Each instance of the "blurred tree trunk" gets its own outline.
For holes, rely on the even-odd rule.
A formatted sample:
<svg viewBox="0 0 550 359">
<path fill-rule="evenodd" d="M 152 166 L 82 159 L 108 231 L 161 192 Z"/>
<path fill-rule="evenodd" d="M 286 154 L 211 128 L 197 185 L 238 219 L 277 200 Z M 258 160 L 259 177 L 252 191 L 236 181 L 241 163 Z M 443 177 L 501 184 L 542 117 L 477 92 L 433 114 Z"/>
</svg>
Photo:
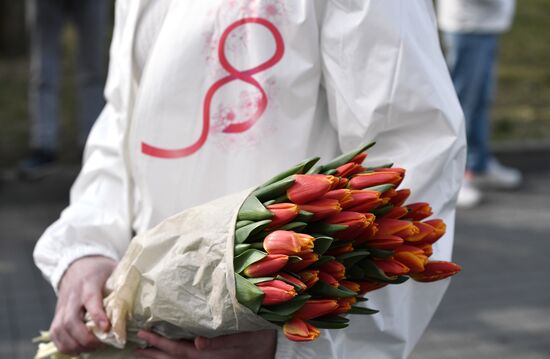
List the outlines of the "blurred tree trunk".
<svg viewBox="0 0 550 359">
<path fill-rule="evenodd" d="M 25 54 L 27 47 L 26 25 L 25 10 L 25 0 L 0 0 L 0 57 L 13 57 Z"/>
</svg>

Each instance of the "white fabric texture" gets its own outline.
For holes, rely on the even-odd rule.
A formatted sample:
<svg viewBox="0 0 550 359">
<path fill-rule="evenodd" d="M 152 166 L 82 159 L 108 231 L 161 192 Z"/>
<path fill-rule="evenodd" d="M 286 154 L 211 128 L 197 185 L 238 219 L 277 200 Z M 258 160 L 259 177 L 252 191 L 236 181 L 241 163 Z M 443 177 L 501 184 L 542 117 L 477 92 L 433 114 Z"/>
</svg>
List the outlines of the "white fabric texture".
<svg viewBox="0 0 550 359">
<path fill-rule="evenodd" d="M 35 247 L 35 262 L 55 288 L 70 262 L 85 255 L 100 254 L 119 259 L 128 246 L 132 232 L 140 234 L 182 210 L 258 184 L 302 159 L 316 155 L 326 160 L 374 139 L 378 143 L 369 153 L 367 164 L 393 163 L 409 170 L 402 186 L 413 189 L 412 201 L 430 201 L 436 217 L 445 219 L 449 233 L 435 245 L 433 259 L 449 260 L 452 252 L 455 200 L 464 172 L 465 146 L 463 117 L 439 47 L 434 10 L 431 0 L 334 0 L 330 1 L 284 0 L 202 1 L 118 0 L 107 90 L 107 105 L 90 135 L 85 153 L 85 164 L 71 191 L 71 203 L 58 220 L 48 228 Z M 448 281 L 429 284 L 412 283 L 383 289 L 370 295 L 369 306 L 381 310 L 381 315 L 355 317 L 347 330 L 324 331 L 316 342 L 304 344 L 279 339 L 277 355 L 281 358 L 404 358 L 409 354 L 427 325 L 447 287 Z"/>
<path fill-rule="evenodd" d="M 438 0 L 437 5 L 437 10 L 439 25 L 441 30 L 449 32 L 472 33 L 501 33 L 507 31 L 511 26 L 515 10 L 515 0 Z"/>
</svg>

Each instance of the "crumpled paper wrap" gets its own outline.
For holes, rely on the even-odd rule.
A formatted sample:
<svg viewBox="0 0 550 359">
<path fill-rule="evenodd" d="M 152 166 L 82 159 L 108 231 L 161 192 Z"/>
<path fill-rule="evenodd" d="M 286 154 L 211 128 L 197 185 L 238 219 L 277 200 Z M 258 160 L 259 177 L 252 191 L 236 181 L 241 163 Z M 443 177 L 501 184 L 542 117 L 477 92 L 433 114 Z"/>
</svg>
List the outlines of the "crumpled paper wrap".
<svg viewBox="0 0 550 359">
<path fill-rule="evenodd" d="M 240 304 L 236 300 L 233 263 L 235 222 L 239 208 L 252 190 L 236 193 L 184 211 L 165 220 L 150 230 L 134 238 L 106 285 L 108 294 L 104 301 L 105 308 L 112 324 L 112 330 L 106 334 L 92 328 L 100 340 L 117 348 L 124 348 L 128 341 L 140 344 L 135 335 L 140 328 L 152 330 L 169 338 L 182 339 L 191 339 L 199 335 L 208 337 L 276 327 Z M 116 350 L 107 348 L 90 356 L 96 358 L 117 358 L 132 357 L 129 350 Z"/>
</svg>

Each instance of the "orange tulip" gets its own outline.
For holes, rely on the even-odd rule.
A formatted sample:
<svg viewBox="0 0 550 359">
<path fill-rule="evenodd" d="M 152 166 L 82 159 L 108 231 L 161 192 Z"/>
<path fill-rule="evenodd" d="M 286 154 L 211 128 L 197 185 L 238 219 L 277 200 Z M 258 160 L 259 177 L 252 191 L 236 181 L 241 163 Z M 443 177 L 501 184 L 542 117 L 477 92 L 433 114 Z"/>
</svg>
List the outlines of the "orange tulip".
<svg viewBox="0 0 550 359">
<path fill-rule="evenodd" d="M 359 293 L 361 290 L 359 283 L 347 280 L 342 280 L 341 282 L 340 280 L 340 285 L 354 292 Z"/>
<path fill-rule="evenodd" d="M 418 232 L 407 236 L 403 236 L 403 239 L 407 242 L 419 242 L 423 240 L 428 236 L 435 231 L 434 227 L 428 224 L 422 223 L 424 222 L 414 221 L 413 223 L 416 228 L 418 228 Z"/>
<path fill-rule="evenodd" d="M 426 264 L 423 272 L 411 274 L 411 277 L 415 280 L 421 282 L 431 282 L 443 279 L 451 276 L 457 273 L 461 270 L 460 266 L 452 262 L 442 261 L 431 261 Z"/>
<path fill-rule="evenodd" d="M 388 284 L 386 283 L 377 282 L 371 281 L 359 281 L 358 283 L 360 287 L 359 295 L 362 295 L 368 292 L 370 292 L 384 287 Z"/>
<path fill-rule="evenodd" d="M 327 199 L 334 199 L 339 201 L 341 207 L 343 208 L 349 203 L 353 200 L 351 195 L 352 191 L 348 189 L 336 189 L 330 191 L 325 194 L 322 198 Z"/>
<path fill-rule="evenodd" d="M 431 206 L 428 203 L 424 202 L 419 202 L 417 203 L 407 204 L 406 207 L 408 210 L 407 218 L 409 218 L 413 220 L 419 221 L 428 217 L 432 215 L 433 214 Z"/>
<path fill-rule="evenodd" d="M 272 305 L 282 303 L 288 301 L 293 298 L 297 295 L 294 286 L 286 283 L 280 280 L 273 280 L 269 281 L 263 282 L 256 284 L 256 285 L 265 295 L 262 302 L 263 305 Z"/>
<path fill-rule="evenodd" d="M 294 316 L 301 319 L 306 320 L 312 319 L 329 314 L 338 308 L 338 304 L 336 300 L 330 299 L 310 299 L 296 312 Z"/>
<path fill-rule="evenodd" d="M 312 341 L 319 337 L 320 333 L 318 329 L 304 321 L 298 318 L 293 318 L 285 323 L 283 327 L 283 332 L 286 337 L 290 340 L 298 342 Z"/>
<path fill-rule="evenodd" d="M 267 235 L 263 242 L 264 249 L 270 254 L 278 254 L 295 255 L 313 250 L 315 238 L 309 235 L 301 233 L 297 233 L 292 231 L 277 230 Z"/>
<path fill-rule="evenodd" d="M 365 214 L 359 213 L 357 212 L 343 211 L 339 213 L 331 216 L 330 216 L 324 220 L 326 223 L 333 224 L 339 224 L 349 226 L 344 230 L 340 231 L 335 234 L 335 237 L 346 240 L 350 240 L 355 238 L 371 224 L 374 220 L 375 216 L 369 213 Z"/>
<path fill-rule="evenodd" d="M 379 259 L 374 261 L 377 267 L 389 276 L 394 276 L 407 274 L 409 272 L 409 268 L 400 262 L 394 259 Z"/>
<path fill-rule="evenodd" d="M 287 191 L 288 198 L 294 203 L 299 204 L 303 204 L 319 198 L 339 184 L 339 178 L 330 175 L 314 174 L 308 175 L 294 175 L 295 182 Z"/>
<path fill-rule="evenodd" d="M 300 254 L 300 256 L 302 259 L 301 261 L 293 263 L 288 263 L 286 267 L 287 270 L 293 272 L 298 272 L 303 270 L 309 266 L 310 265 L 318 261 L 319 259 L 319 255 L 315 253 L 311 252 L 308 253 Z"/>
<path fill-rule="evenodd" d="M 313 213 L 314 215 L 311 220 L 316 221 L 324 218 L 328 216 L 340 213 L 342 209 L 338 200 L 332 199 L 322 198 L 307 203 L 300 206 L 302 210 Z"/>
<path fill-rule="evenodd" d="M 374 238 L 378 231 L 378 226 L 379 225 L 374 222 L 368 226 L 368 227 L 363 230 L 359 236 L 355 239 L 354 244 L 356 247 Z"/>
<path fill-rule="evenodd" d="M 348 313 L 351 309 L 353 304 L 354 305 L 357 301 L 358 300 L 354 297 L 351 297 L 347 298 L 341 298 L 337 300 L 338 308 L 330 314 L 336 315 Z"/>
<path fill-rule="evenodd" d="M 299 213 L 299 209 L 297 205 L 292 203 L 279 203 L 275 204 L 267 205 L 267 209 L 274 215 L 271 219 L 271 223 L 266 227 L 269 229 L 277 227 L 288 223 L 292 221 Z"/>
<path fill-rule="evenodd" d="M 318 282 L 319 278 L 319 270 L 307 270 L 298 273 L 302 281 L 307 287 L 308 289 L 310 288 Z"/>
<path fill-rule="evenodd" d="M 249 277 L 259 277 L 268 276 L 278 272 L 287 265 L 288 259 L 288 255 L 278 254 L 269 254 L 259 261 L 254 263 L 249 266 L 244 270 L 244 274 Z"/>
<path fill-rule="evenodd" d="M 368 240 L 366 245 L 372 248 L 386 250 L 392 250 L 400 246 L 404 243 L 403 239 L 399 236 L 387 234 L 376 234 L 372 239 Z"/>
<path fill-rule="evenodd" d="M 339 281 L 345 277 L 345 266 L 341 263 L 340 262 L 335 260 L 332 260 L 328 262 L 323 264 L 320 268 L 321 271 L 328 273 L 334 277 L 334 278 Z"/>
<path fill-rule="evenodd" d="M 415 247 L 416 246 L 422 249 L 427 257 L 430 257 L 433 253 L 433 248 L 431 244 L 427 243 L 420 243 L 422 244 L 415 243 Z"/>
<path fill-rule="evenodd" d="M 400 184 L 403 178 L 399 173 L 391 171 L 376 171 L 374 172 L 360 173 L 353 176 L 349 183 L 350 189 L 362 189 L 366 188 L 380 185 L 385 184 L 392 184 L 396 185 Z"/>
<path fill-rule="evenodd" d="M 380 218 L 375 221 L 379 224 L 378 231 L 377 235 L 395 235 L 402 236 L 404 235 L 409 236 L 420 231 L 411 221 L 407 221 L 403 220 L 387 218 Z"/>
<path fill-rule="evenodd" d="M 424 238 L 422 242 L 424 243 L 428 243 L 432 244 L 436 242 L 438 240 L 445 234 L 446 228 L 446 224 L 440 219 L 432 219 L 434 220 L 429 220 L 422 223 L 424 223 L 434 227 L 435 230 Z"/>
<path fill-rule="evenodd" d="M 424 271 L 425 265 L 428 261 L 428 258 L 425 254 L 423 250 L 417 247 L 409 245 L 402 245 L 394 250 L 394 258 L 403 264 L 410 269 L 410 273 L 418 273 Z"/>
<path fill-rule="evenodd" d="M 376 191 L 364 190 L 351 190 L 351 196 L 352 200 L 344 207 L 347 210 L 355 212 L 359 212 L 363 213 L 368 212 L 382 204 L 383 202 L 380 198 L 380 193 Z"/>
</svg>

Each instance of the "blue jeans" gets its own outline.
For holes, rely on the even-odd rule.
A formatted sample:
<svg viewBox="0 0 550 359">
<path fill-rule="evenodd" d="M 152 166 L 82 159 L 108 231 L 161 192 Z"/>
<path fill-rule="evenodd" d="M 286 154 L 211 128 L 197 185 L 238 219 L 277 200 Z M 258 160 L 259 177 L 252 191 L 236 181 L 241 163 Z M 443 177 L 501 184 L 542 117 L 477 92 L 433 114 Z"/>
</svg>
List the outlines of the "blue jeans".
<svg viewBox="0 0 550 359">
<path fill-rule="evenodd" d="M 78 142 L 80 146 L 84 145 L 88 133 L 104 105 L 103 95 L 104 77 L 104 51 L 107 27 L 107 2 L 103 0 L 27 0 L 27 7 L 31 38 L 31 58 L 29 102 L 29 108 L 31 120 L 30 147 L 56 151 L 58 146 L 59 110 L 59 88 L 61 44 L 61 34 L 66 21 L 71 20 L 78 34 L 77 57 L 77 81 L 79 109 Z"/>
<path fill-rule="evenodd" d="M 497 54 L 498 34 L 454 33 L 443 33 L 443 39 L 447 52 L 447 60 L 452 80 L 465 116 L 466 124 L 468 150 L 466 168 L 476 173 L 485 173 L 491 157 L 489 150 L 490 130 L 489 116 L 493 95 Z"/>
</svg>

